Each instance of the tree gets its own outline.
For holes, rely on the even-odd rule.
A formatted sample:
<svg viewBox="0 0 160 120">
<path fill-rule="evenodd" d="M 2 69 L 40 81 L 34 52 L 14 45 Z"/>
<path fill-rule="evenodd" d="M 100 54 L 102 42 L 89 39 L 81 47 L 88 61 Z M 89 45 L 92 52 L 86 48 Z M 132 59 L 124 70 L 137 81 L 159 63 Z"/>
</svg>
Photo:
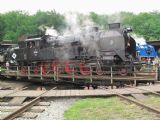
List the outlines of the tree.
<svg viewBox="0 0 160 120">
<path fill-rule="evenodd" d="M 137 15 L 133 15 L 126 18 L 124 23 L 127 24 L 131 25 L 133 28 L 136 34 L 141 35 L 147 40 L 160 40 L 160 21 L 159 23 L 160 17 L 160 13 L 158 12 L 152 12 L 148 13 L 141 13 Z"/>
<path fill-rule="evenodd" d="M 14 42 L 17 42 L 18 38 L 25 35 L 32 34 L 38 34 L 38 27 L 42 25 L 45 25 L 50 27 L 54 26 L 55 29 L 59 31 L 62 31 L 65 27 L 66 26 L 64 16 L 59 14 L 54 11 L 43 12 L 39 11 L 34 15 L 30 15 L 26 12 L 22 11 L 14 11 L 3 14 L 3 18 L 5 22 L 6 26 L 5 27 L 5 32 L 4 39 L 11 40 Z"/>
<path fill-rule="evenodd" d="M 33 23 L 37 25 L 35 26 L 47 25 L 45 26 L 51 27 L 55 27 L 53 28 L 60 32 L 66 27 L 66 24 L 64 16 L 58 13 L 55 12 L 57 11 L 49 11 L 45 12 L 39 11 L 33 16 Z"/>
<path fill-rule="evenodd" d="M 74 24 L 67 24 L 67 22 L 64 15 L 60 14 L 55 11 L 45 11 L 47 12 L 39 11 L 34 15 L 30 15 L 26 12 L 22 11 L 12 11 L 4 14 L 0 14 L 0 40 L 4 39 L 11 40 L 17 43 L 17 39 L 22 36 L 26 36 L 29 34 L 39 34 L 39 29 L 38 31 L 39 26 L 44 25 L 50 27 L 54 27 L 57 31 L 62 32 L 67 26 L 70 27 Z M 135 14 L 134 14 L 130 12 L 123 12 L 117 13 L 110 15 L 103 14 L 101 15 L 94 12 L 92 12 L 88 15 L 78 13 L 76 19 L 77 17 L 77 25 L 81 26 L 88 25 L 92 24 L 92 22 L 96 25 L 103 29 L 107 29 L 109 23 L 117 22 L 121 22 L 123 27 L 132 27 L 136 34 L 144 36 L 145 39 L 150 40 L 160 40 L 160 21 L 159 23 L 160 17 L 160 12 L 154 11 L 154 12 Z"/>
<path fill-rule="evenodd" d="M 0 40 L 1 42 L 3 38 L 5 31 L 4 33 L 5 27 L 5 23 L 2 17 L 0 15 Z"/>
<path fill-rule="evenodd" d="M 99 26 L 104 29 L 106 29 L 108 24 L 108 16 L 106 15 L 99 15 L 94 12 L 92 12 L 89 14 L 89 18 L 95 23 Z"/>
<path fill-rule="evenodd" d="M 20 11 L 11 11 L 13 12 L 9 12 L 3 15 L 3 18 L 5 22 L 5 34 L 4 39 L 11 40 L 16 42 L 19 36 L 24 35 L 22 34 L 27 34 L 29 30 L 30 29 L 32 29 L 29 27 L 33 25 L 29 25 L 29 17 L 28 13 Z"/>
</svg>

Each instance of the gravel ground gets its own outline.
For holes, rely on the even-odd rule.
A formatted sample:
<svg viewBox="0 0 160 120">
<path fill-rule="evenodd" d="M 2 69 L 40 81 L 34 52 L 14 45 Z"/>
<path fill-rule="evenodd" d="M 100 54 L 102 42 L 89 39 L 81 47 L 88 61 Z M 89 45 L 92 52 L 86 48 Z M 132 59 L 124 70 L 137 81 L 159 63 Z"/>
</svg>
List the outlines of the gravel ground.
<svg viewBox="0 0 160 120">
<path fill-rule="evenodd" d="M 21 88 L 30 84 L 30 82 L 17 81 L 13 80 L 15 81 L 9 80 L 0 80 L 0 88 L 7 87 L 8 87 L 12 89 Z"/>
<path fill-rule="evenodd" d="M 38 115 L 39 116 L 35 119 L 38 120 L 64 120 L 64 116 L 63 115 L 64 113 L 69 107 L 70 106 L 77 100 L 79 99 L 77 98 L 65 98 L 61 99 L 55 99 L 52 101 L 51 102 L 50 106 L 46 108 L 44 112 Z"/>
</svg>

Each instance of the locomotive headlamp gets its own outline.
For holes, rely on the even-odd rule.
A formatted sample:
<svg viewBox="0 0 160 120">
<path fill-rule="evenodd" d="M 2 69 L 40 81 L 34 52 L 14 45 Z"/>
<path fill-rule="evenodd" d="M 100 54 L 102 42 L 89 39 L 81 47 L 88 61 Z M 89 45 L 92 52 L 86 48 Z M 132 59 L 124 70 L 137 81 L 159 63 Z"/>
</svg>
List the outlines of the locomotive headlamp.
<svg viewBox="0 0 160 120">
<path fill-rule="evenodd" d="M 127 32 L 132 32 L 132 28 L 128 27 L 130 28 L 127 28 Z"/>
<path fill-rule="evenodd" d="M 132 28 L 128 27 L 129 28 L 124 28 L 124 32 L 123 30 L 124 33 L 128 33 L 132 32 Z"/>
</svg>

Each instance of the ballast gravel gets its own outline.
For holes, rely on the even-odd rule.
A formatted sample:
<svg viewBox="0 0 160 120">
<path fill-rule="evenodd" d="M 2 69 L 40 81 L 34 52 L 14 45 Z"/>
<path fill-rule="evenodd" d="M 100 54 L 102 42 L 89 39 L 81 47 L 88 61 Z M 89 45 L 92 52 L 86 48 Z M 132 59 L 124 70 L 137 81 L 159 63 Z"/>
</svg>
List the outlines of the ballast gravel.
<svg viewBox="0 0 160 120">
<path fill-rule="evenodd" d="M 76 101 L 80 99 L 78 98 L 63 98 L 59 99 L 54 99 L 50 102 L 50 106 L 46 107 L 44 112 L 40 113 L 36 119 L 37 120 L 64 120 L 64 112 Z"/>
<path fill-rule="evenodd" d="M 29 112 L 29 111 L 22 114 L 25 114 L 26 116 L 35 115 L 33 114 L 38 115 L 34 120 L 60 120 L 64 120 L 64 112 L 76 101 L 80 99 L 81 98 L 59 98 L 55 99 L 56 98 L 52 99 L 47 99 L 46 102 L 50 102 L 50 105 L 48 106 L 36 106 L 36 108 L 43 109 L 45 110 L 41 113 L 37 113 Z M 8 112 L 2 113 L 0 111 L 0 119 L 1 117 L 3 118 L 10 113 L 12 112 Z M 33 119 L 24 118 L 20 117 L 13 119 L 16 120 L 33 120 Z M 10 108 L 10 106 L 3 106 L 3 108 Z M 14 107 L 15 106 L 11 107 L 14 108 Z M 1 109 L 1 105 L 0 107 Z M 1 116 L 3 115 L 3 117 Z"/>
</svg>

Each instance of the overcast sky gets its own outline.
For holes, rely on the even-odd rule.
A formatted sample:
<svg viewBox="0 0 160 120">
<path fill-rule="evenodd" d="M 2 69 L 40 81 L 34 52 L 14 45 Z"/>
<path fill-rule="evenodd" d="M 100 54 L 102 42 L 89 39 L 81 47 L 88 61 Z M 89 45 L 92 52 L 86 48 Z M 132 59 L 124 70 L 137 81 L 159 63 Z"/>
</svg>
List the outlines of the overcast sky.
<svg viewBox="0 0 160 120">
<path fill-rule="evenodd" d="M 127 11 L 136 13 L 143 12 L 156 11 L 160 11 L 160 0 L 0 0 L 0 13 L 3 13 L 14 10 L 22 10 L 27 11 L 31 14 L 33 14 L 38 10 L 46 11 L 49 10 L 54 10 L 54 8 L 57 12 L 64 13 L 65 13 L 69 11 L 85 13 L 88 13 L 92 11 L 96 12 L 100 14 L 110 14 L 121 11 Z"/>
</svg>

